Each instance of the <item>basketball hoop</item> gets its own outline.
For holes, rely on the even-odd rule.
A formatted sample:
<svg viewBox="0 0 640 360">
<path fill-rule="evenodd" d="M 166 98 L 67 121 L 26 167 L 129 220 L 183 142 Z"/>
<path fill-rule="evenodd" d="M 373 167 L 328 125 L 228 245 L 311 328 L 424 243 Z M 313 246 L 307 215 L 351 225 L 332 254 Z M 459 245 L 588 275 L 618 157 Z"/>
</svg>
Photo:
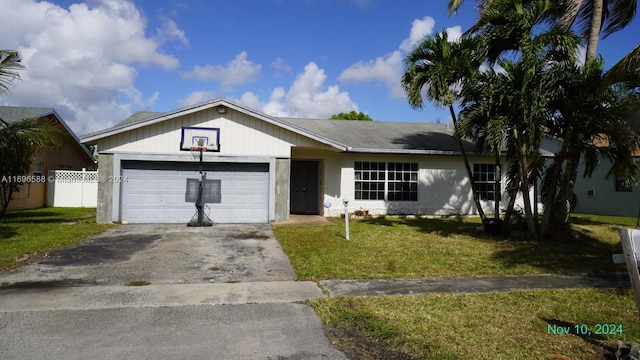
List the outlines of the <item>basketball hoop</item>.
<svg viewBox="0 0 640 360">
<path fill-rule="evenodd" d="M 195 144 L 194 145 L 190 147 L 190 151 L 193 157 L 197 160 L 198 158 L 202 159 L 202 153 L 208 149 L 205 145 L 205 139 L 203 138 L 196 138 L 198 139 L 194 139 Z"/>
<path fill-rule="evenodd" d="M 200 158 L 201 154 L 207 150 L 207 147 L 205 146 L 195 145 L 197 146 L 192 146 L 190 149 L 190 151 L 194 159 L 197 160 Z"/>
</svg>

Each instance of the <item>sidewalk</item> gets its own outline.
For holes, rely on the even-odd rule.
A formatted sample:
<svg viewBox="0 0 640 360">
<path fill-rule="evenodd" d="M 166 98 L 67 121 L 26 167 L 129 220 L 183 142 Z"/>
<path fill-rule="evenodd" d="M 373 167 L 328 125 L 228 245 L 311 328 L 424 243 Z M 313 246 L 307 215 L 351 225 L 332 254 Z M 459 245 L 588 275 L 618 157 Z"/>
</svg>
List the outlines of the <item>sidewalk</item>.
<svg viewBox="0 0 640 360">
<path fill-rule="evenodd" d="M 285 281 L 197 284 L 154 284 L 136 287 L 124 286 L 64 286 L 35 283 L 22 283 L 0 286 L 0 312 L 9 312 L 132 308 L 174 306 L 285 303 L 291 303 L 330 296 L 413 295 L 432 293 L 460 293 L 501 292 L 515 290 L 579 288 L 619 288 L 630 287 L 629 276 L 625 273 L 605 274 L 557 275 L 488 276 L 408 279 L 330 280 L 320 280 L 321 289 L 313 281 Z"/>
<path fill-rule="evenodd" d="M 467 293 L 490 292 L 501 292 L 513 290 L 550 289 L 577 288 L 613 288 L 630 287 L 630 281 L 627 273 L 607 273 L 603 274 L 551 275 L 519 275 L 497 276 L 459 277 L 441 277 L 414 279 L 385 280 L 381 279 L 363 280 L 320 280 L 321 285 L 332 297 L 341 296 L 400 295 L 414 295 L 430 293 Z"/>
</svg>

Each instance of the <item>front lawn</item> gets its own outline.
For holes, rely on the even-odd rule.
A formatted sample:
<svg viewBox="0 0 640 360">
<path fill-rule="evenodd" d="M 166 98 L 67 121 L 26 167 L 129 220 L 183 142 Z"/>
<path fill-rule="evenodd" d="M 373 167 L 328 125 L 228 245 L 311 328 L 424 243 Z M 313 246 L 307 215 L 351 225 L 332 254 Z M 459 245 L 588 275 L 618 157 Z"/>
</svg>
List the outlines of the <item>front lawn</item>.
<svg viewBox="0 0 640 360">
<path fill-rule="evenodd" d="M 100 233 L 116 225 L 109 224 L 96 224 L 96 208 L 60 208 L 44 208 L 31 210 L 11 211 L 0 217 L 0 269 L 14 268 L 49 251 L 60 247 L 77 243 L 88 236 Z"/>
<path fill-rule="evenodd" d="M 633 294 L 630 289 L 603 290 L 599 289 L 561 289 L 472 294 L 431 294 L 411 296 L 381 296 L 322 298 L 310 302 L 325 324 L 331 341 L 352 359 L 510 359 L 611 360 L 618 340 L 639 342 L 640 338 L 640 324 Z M 290 259 L 299 279 L 412 278 L 434 276 L 510 275 L 543 273 L 564 274 L 626 271 L 624 265 L 614 265 L 610 255 L 622 252 L 617 228 L 635 226 L 635 219 L 586 215 L 577 215 L 572 218 L 572 232 L 555 234 L 553 239 L 543 242 L 485 235 L 478 218 L 422 219 L 375 219 L 351 222 L 350 241 L 345 240 L 343 222 L 338 220 L 327 226 L 274 227 L 277 237 Z M 596 334 L 596 330 L 605 330 L 612 334 Z"/>
<path fill-rule="evenodd" d="M 344 222 L 335 219 L 332 225 L 288 227 L 274 226 L 277 237 L 289 257 L 299 280 L 385 278 L 413 278 L 438 276 L 511 275 L 548 273 L 565 274 L 625 271 L 624 265 L 614 265 L 611 259 L 612 254 L 622 252 L 617 227 L 632 227 L 636 219 L 583 215 L 573 217 L 573 236 L 541 242 L 503 237 L 490 237 L 484 233 L 479 218 L 417 219 L 393 218 L 352 221 L 350 225 L 350 242 L 344 239 Z"/>
<path fill-rule="evenodd" d="M 540 290 L 474 294 L 431 294 L 419 296 L 405 296 L 347 297 L 312 300 L 312 305 L 328 327 L 328 334 L 334 344 L 352 358 L 389 359 L 437 359 L 536 360 L 545 359 L 568 360 L 598 360 L 613 359 L 617 340 L 638 342 L 640 338 L 640 324 L 631 289 L 615 290 L 571 289 L 567 290 Z"/>
</svg>

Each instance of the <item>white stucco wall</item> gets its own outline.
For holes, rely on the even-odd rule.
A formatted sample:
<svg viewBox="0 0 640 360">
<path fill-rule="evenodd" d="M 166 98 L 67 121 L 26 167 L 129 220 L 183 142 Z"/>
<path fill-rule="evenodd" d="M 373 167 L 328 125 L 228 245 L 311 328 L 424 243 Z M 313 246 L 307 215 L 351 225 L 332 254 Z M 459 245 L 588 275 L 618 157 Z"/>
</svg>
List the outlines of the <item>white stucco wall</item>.
<svg viewBox="0 0 640 360">
<path fill-rule="evenodd" d="M 607 177 L 607 173 L 611 167 L 611 162 L 606 159 L 600 159 L 600 163 L 597 169 L 590 178 L 583 178 L 584 168 L 584 159 L 582 159 L 578 169 L 578 175 L 574 189 L 574 193 L 576 196 L 576 206 L 573 212 L 579 213 L 634 217 L 638 215 L 640 208 L 640 185 L 633 186 L 631 192 L 626 192 L 616 191 L 615 186 L 615 176 Z M 549 139 L 544 139 L 542 147 L 550 152 L 556 152 L 560 149 L 561 143 L 559 140 Z M 591 192 L 595 195 L 591 196 L 587 192 Z"/>
<path fill-rule="evenodd" d="M 330 208 L 324 208 L 324 216 L 338 216 L 344 213 L 342 198 L 350 199 L 349 211 L 361 209 L 366 210 L 373 215 L 393 214 L 446 215 L 458 214 L 465 215 L 478 215 L 474 204 L 471 190 L 461 158 L 457 156 L 395 155 L 380 155 L 345 153 L 331 154 L 324 152 L 294 152 L 295 159 L 322 160 L 324 170 L 322 175 L 323 201 L 331 203 Z M 355 161 L 396 162 L 418 163 L 418 201 L 355 200 L 354 177 L 354 165 Z M 483 201 L 483 209 L 488 214 L 494 214 L 494 201 Z M 471 163 L 492 163 L 493 158 L 474 158 Z M 507 202 L 502 200 L 501 207 L 506 208 Z M 518 203 L 523 204 L 519 199 Z M 504 190 L 504 180 L 502 184 Z"/>
</svg>

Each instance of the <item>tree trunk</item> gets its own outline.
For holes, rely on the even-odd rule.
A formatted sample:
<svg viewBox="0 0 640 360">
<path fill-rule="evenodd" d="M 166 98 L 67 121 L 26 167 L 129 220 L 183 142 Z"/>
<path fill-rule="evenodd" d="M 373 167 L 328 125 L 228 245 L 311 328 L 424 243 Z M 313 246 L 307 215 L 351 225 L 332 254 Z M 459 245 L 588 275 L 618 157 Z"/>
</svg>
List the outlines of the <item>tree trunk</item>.
<svg viewBox="0 0 640 360">
<path fill-rule="evenodd" d="M 496 160 L 495 167 L 495 189 L 494 212 L 494 216 L 496 219 L 500 219 L 500 210 L 501 194 L 501 190 L 500 186 L 502 178 L 502 173 L 500 157 L 500 153 L 499 149 L 495 149 L 495 162 Z"/>
<path fill-rule="evenodd" d="M 515 203 L 517 195 L 517 190 L 513 193 L 509 191 L 510 196 L 508 205 L 507 205 L 505 217 L 504 222 L 508 224 L 513 213 L 513 210 L 515 206 Z"/>
<path fill-rule="evenodd" d="M 569 153 L 564 170 L 560 191 L 559 200 L 560 210 L 563 211 L 561 224 L 567 224 L 569 221 L 571 209 L 571 202 L 573 195 L 573 191 L 577 177 L 578 167 L 580 161 L 581 155 L 579 151 L 574 151 Z"/>
<path fill-rule="evenodd" d="M 529 189 L 530 187 L 528 176 L 528 166 L 526 146 L 522 144 L 517 132 L 514 128 L 514 140 L 515 138 L 517 152 L 520 181 L 520 190 L 523 197 L 524 207 L 529 233 L 536 238 L 538 238 L 538 229 L 532 211 L 532 207 Z"/>
<path fill-rule="evenodd" d="M 457 141 L 461 154 L 463 158 L 464 165 L 469 179 L 473 197 L 479 215 L 483 223 L 485 222 L 486 216 L 482 208 L 474 179 L 465 150 L 463 145 L 462 140 L 457 134 L 457 120 L 453 106 L 450 105 L 449 108 L 452 119 L 456 133 L 455 137 Z"/>
<path fill-rule="evenodd" d="M 587 39 L 586 58 L 585 57 L 586 62 L 590 61 L 595 59 L 597 55 L 597 50 L 602 24 L 603 9 L 604 5 L 604 0 L 593 0 L 593 10 L 591 19 L 590 28 L 589 38 Z"/>
<path fill-rule="evenodd" d="M 521 188 L 520 188 L 523 198 L 525 215 L 526 215 L 528 229 L 530 234 L 536 238 L 538 237 L 537 229 L 534 218 L 532 212 L 532 207 L 529 189 L 529 183 L 527 175 L 528 171 L 527 161 L 526 156 L 520 153 L 519 166 Z"/>
<path fill-rule="evenodd" d="M 547 191 L 547 197 L 543 206 L 544 212 L 541 227 L 541 237 L 546 237 L 548 232 L 551 221 L 554 204 L 556 203 L 556 184 L 560 176 L 561 168 L 563 162 L 556 160 L 554 156 L 555 167 L 553 171 L 552 178 L 550 182 L 550 187 Z"/>
<path fill-rule="evenodd" d="M 570 138 L 563 141 L 560 151 L 554 155 L 554 169 L 547 193 L 548 194 L 547 199 L 545 199 L 543 220 L 541 226 L 541 237 L 546 237 L 552 220 L 552 215 L 555 210 L 555 205 L 558 201 L 558 197 L 562 198 L 562 188 L 558 190 L 556 186 L 562 172 L 562 167 L 567 157 L 567 148 L 570 143 Z"/>
</svg>

